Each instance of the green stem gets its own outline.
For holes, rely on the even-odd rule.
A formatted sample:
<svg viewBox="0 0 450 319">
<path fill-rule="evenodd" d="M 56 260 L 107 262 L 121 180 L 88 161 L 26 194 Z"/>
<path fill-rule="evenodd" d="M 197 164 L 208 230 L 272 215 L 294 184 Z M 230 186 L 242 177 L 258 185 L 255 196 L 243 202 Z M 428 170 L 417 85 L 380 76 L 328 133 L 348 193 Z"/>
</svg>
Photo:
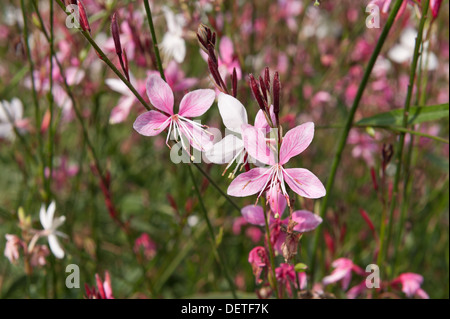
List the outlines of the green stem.
<svg viewBox="0 0 450 319">
<path fill-rule="evenodd" d="M 202 196 L 199 189 L 194 176 L 191 165 L 188 166 L 189 173 L 196 193 L 199 201 L 200 206 L 206 222 L 210 236 L 211 243 L 214 254 L 218 262 L 221 267 L 226 279 L 228 283 L 232 294 L 235 299 L 238 299 L 233 282 L 229 274 L 227 265 L 224 260 L 222 256 L 217 249 L 214 230 L 208 216 L 206 208 L 202 199 Z"/>
<path fill-rule="evenodd" d="M 163 68 L 159 51 L 158 44 L 154 27 L 151 10 L 150 7 L 149 2 L 148 0 L 144 0 L 144 4 L 148 22 L 152 38 L 153 45 L 157 63 L 158 69 L 160 73 L 161 78 L 165 81 L 165 77 Z"/>
<path fill-rule="evenodd" d="M 265 201 L 263 198 L 264 208 L 263 206 L 264 212 L 265 225 L 266 233 L 267 243 L 269 250 L 269 258 L 271 266 L 271 270 L 273 279 L 273 284 L 275 292 L 276 298 L 279 298 L 279 294 L 278 285 L 276 278 L 275 268 L 274 253 L 270 237 L 270 233 L 269 220 L 268 215 L 270 214 L 270 210 L 266 209 Z"/>
<path fill-rule="evenodd" d="M 393 190 L 390 206 L 387 238 L 385 245 L 383 242 L 384 238 L 380 238 L 380 249 L 378 257 L 378 265 L 381 265 L 385 258 L 385 255 L 391 239 L 393 226 L 393 214 L 395 209 L 399 191 L 399 185 L 402 169 L 402 159 L 406 132 L 401 132 L 397 146 L 396 167 L 396 171 L 394 179 Z M 417 66 L 420 54 L 419 53 L 422 42 L 422 37 L 425 24 L 427 17 L 430 0 L 426 0 L 423 4 L 422 13 L 415 45 L 413 58 L 410 72 L 410 76 L 406 99 L 405 100 L 402 125 L 404 129 L 407 129 L 409 113 L 415 80 Z"/>
<path fill-rule="evenodd" d="M 35 126 L 38 134 L 37 135 L 39 153 L 41 162 L 39 169 L 43 184 L 45 182 L 45 158 L 44 158 L 42 141 L 40 137 L 41 118 L 40 111 L 40 107 L 36 87 L 34 76 L 35 65 L 33 60 L 29 43 L 28 23 L 28 19 L 26 15 L 26 11 L 25 7 L 24 0 L 21 0 L 22 15 L 24 22 L 24 41 L 28 62 L 30 66 L 31 81 L 32 89 L 32 95 L 35 111 Z M 48 194 L 44 194 L 43 198 L 48 205 L 49 202 Z"/>
<path fill-rule="evenodd" d="M 348 135 L 353 123 L 354 117 L 364 92 L 374 66 L 385 41 L 394 22 L 403 0 L 397 0 L 394 5 L 389 16 L 374 50 L 371 57 L 358 90 L 352 106 L 347 118 L 345 126 L 339 141 L 337 150 L 333 160 L 331 171 L 326 186 L 327 194 L 323 200 L 320 212 L 320 217 L 323 217 L 328 206 L 328 201 L 330 197 L 336 174 L 347 139 Z M 313 244 L 311 260 L 311 274 L 314 281 L 316 258 L 315 254 L 318 244 L 322 227 L 320 225 L 315 233 Z"/>
<path fill-rule="evenodd" d="M 53 169 L 54 142 L 55 128 L 53 127 L 54 115 L 54 109 L 53 86 L 53 57 L 55 56 L 54 45 L 54 4 L 53 0 L 49 0 L 50 10 L 50 37 L 49 41 L 50 49 L 50 54 L 49 61 L 50 65 L 49 78 L 50 85 L 49 104 L 49 109 L 50 115 L 48 141 L 48 162 L 49 174 L 46 185 L 49 196 L 51 198 L 51 185 Z"/>
</svg>

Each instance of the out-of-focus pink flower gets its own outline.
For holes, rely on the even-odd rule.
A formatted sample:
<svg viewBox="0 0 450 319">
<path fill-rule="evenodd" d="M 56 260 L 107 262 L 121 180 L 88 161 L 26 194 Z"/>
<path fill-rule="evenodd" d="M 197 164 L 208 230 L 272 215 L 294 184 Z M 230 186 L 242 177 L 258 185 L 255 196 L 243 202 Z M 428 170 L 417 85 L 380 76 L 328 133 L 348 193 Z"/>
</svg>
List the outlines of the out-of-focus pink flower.
<svg viewBox="0 0 450 319">
<path fill-rule="evenodd" d="M 322 281 L 323 285 L 328 285 L 336 282 L 341 281 L 342 287 L 345 291 L 347 289 L 350 283 L 352 276 L 352 271 L 359 275 L 363 275 L 366 273 L 360 267 L 354 264 L 352 260 L 345 258 L 339 258 L 332 263 L 332 267 L 335 268 L 331 274 L 331 275 L 324 277 Z"/>
<path fill-rule="evenodd" d="M 28 119 L 23 119 L 23 105 L 21 101 L 17 98 L 12 98 L 11 102 L 5 101 L 0 101 L 0 139 L 7 139 L 12 140 L 15 138 L 14 127 L 16 127 L 19 132 L 23 132 L 27 130 L 29 125 Z"/>
<path fill-rule="evenodd" d="M 281 263 L 280 266 L 275 269 L 276 278 L 280 285 L 284 287 L 289 296 L 292 297 L 292 286 L 297 289 L 296 277 L 296 273 L 293 265 L 285 263 Z"/>
<path fill-rule="evenodd" d="M 136 239 L 134 246 L 134 251 L 137 255 L 138 254 L 142 252 L 147 260 L 151 259 L 155 256 L 156 252 L 156 244 L 152 241 L 150 237 L 147 233 L 144 233 Z"/>
<path fill-rule="evenodd" d="M 199 81 L 195 78 L 185 78 L 185 74 L 176 61 L 171 60 L 165 69 L 164 72 L 167 84 L 169 85 L 174 92 L 183 92 L 191 88 Z M 150 71 L 147 75 L 160 75 L 159 71 Z"/>
<path fill-rule="evenodd" d="M 428 295 L 421 287 L 423 280 L 423 276 L 415 273 L 403 273 L 393 280 L 391 284 L 395 289 L 400 285 L 402 286 L 402 290 L 406 295 L 408 297 L 412 297 L 416 296 L 423 299 L 429 299 Z"/>
<path fill-rule="evenodd" d="M 33 248 L 30 261 L 31 266 L 35 267 L 38 266 L 44 266 L 46 263 L 46 258 L 50 253 L 50 252 L 47 246 L 43 245 L 37 245 Z"/>
<path fill-rule="evenodd" d="M 20 255 L 19 250 L 20 247 L 25 247 L 25 245 L 19 237 L 15 235 L 7 234 L 6 233 L 5 237 L 7 241 L 6 244 L 4 254 L 7 259 L 13 264 L 18 260 Z"/>
<path fill-rule="evenodd" d="M 95 286 L 91 287 L 90 287 L 86 284 L 85 283 L 86 297 L 88 299 L 114 299 L 112 291 L 111 281 L 110 276 L 108 271 L 106 271 L 105 274 L 105 281 L 102 281 L 101 277 L 97 274 L 96 275 L 95 274 L 97 290 Z"/>
<path fill-rule="evenodd" d="M 246 236 L 250 238 L 254 243 L 258 243 L 263 235 L 260 229 L 256 227 L 252 226 L 250 227 L 248 227 L 245 232 Z"/>
<path fill-rule="evenodd" d="M 357 129 L 351 129 L 348 139 L 348 143 L 355 145 L 352 151 L 352 156 L 356 158 L 360 158 L 364 159 L 369 166 L 374 166 L 374 154 L 378 153 L 379 147 L 377 141 L 378 134 L 375 135 L 375 138 L 373 138 L 367 134 Z"/>
<path fill-rule="evenodd" d="M 67 183 L 68 179 L 74 176 L 78 173 L 79 169 L 78 165 L 74 164 L 68 164 L 67 156 L 62 156 L 60 159 L 59 165 L 57 165 L 53 168 L 52 175 L 52 179 L 55 184 L 55 188 L 59 189 L 63 188 Z M 50 169 L 45 167 L 45 176 L 48 178 L 50 175 Z"/>
<path fill-rule="evenodd" d="M 301 14 L 303 7 L 302 1 L 296 0 L 278 0 L 277 4 L 278 12 L 277 11 L 279 20 L 280 19 L 284 19 L 286 21 L 288 28 L 292 31 L 296 30 L 297 28 L 297 24 L 296 20 L 297 16 Z"/>
<path fill-rule="evenodd" d="M 123 96 L 119 99 L 119 103 L 112 109 L 109 120 L 110 124 L 116 124 L 125 121 L 129 114 L 132 107 L 137 101 L 136 97 L 131 90 L 127 87 L 125 83 L 118 79 L 111 78 L 105 80 L 106 85 L 107 85 L 113 90 L 121 94 Z M 140 95 L 144 95 L 146 90 L 145 81 L 143 80 L 136 80 L 131 73 L 130 78 L 131 83 L 136 89 Z"/>
<path fill-rule="evenodd" d="M 260 277 L 262 272 L 267 265 L 268 263 L 268 258 L 267 253 L 264 247 L 260 246 L 258 246 L 253 249 L 249 252 L 248 262 L 251 264 L 256 283 L 260 283 L 263 281 Z"/>
</svg>

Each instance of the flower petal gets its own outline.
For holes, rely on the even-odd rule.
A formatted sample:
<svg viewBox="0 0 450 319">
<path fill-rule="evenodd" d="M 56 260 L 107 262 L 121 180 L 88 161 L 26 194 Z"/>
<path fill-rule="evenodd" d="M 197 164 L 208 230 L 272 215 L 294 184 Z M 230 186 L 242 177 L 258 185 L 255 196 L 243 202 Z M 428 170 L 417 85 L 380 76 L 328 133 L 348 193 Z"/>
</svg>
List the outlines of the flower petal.
<svg viewBox="0 0 450 319">
<path fill-rule="evenodd" d="M 56 207 L 55 208 L 55 203 L 56 202 L 52 201 L 47 209 L 46 220 L 47 225 L 49 225 L 49 227 L 52 227 L 54 222 L 53 220 Z"/>
<path fill-rule="evenodd" d="M 146 84 L 147 94 L 149 98 L 152 105 L 156 108 L 173 116 L 174 96 L 172 90 L 168 84 L 160 77 L 160 75 L 153 74 L 149 76 Z"/>
<path fill-rule="evenodd" d="M 208 134 L 206 130 L 198 126 L 192 124 L 181 119 L 178 123 L 180 126 L 180 132 L 189 140 L 189 144 L 194 148 L 200 151 L 205 152 L 209 150 L 214 146 L 211 140 L 212 135 Z"/>
<path fill-rule="evenodd" d="M 263 209 L 261 206 L 249 205 L 242 208 L 241 213 L 245 220 L 249 223 L 254 225 L 263 226 L 265 225 L 265 218 Z"/>
<path fill-rule="evenodd" d="M 230 163 L 236 155 L 244 149 L 244 145 L 242 140 L 234 135 L 230 134 L 225 136 L 222 140 L 216 143 L 209 151 L 205 153 L 206 158 L 211 162 L 217 164 L 221 164 Z"/>
<path fill-rule="evenodd" d="M 218 97 L 218 106 L 220 114 L 224 123 L 225 127 L 234 132 L 239 133 L 241 132 L 241 126 L 244 124 L 248 124 L 248 118 L 247 113 L 245 108 L 240 101 L 233 97 L 224 93 L 220 93 Z"/>
<path fill-rule="evenodd" d="M 308 211 L 304 210 L 294 211 L 292 217 L 294 221 L 298 223 L 294 228 L 295 231 L 302 233 L 314 230 L 316 227 L 322 223 L 322 218 Z"/>
<path fill-rule="evenodd" d="M 157 135 L 165 129 L 170 123 L 169 118 L 165 115 L 156 111 L 149 111 L 144 113 L 137 117 L 136 121 L 134 122 L 133 127 L 139 134 L 146 136 L 153 136 Z"/>
<path fill-rule="evenodd" d="M 47 212 L 43 203 L 41 206 L 39 215 L 41 224 L 42 225 L 44 229 L 46 229 L 50 228 L 51 224 L 50 226 L 47 222 Z"/>
<path fill-rule="evenodd" d="M 275 158 L 276 154 L 268 147 L 264 133 L 264 129 L 259 129 L 254 127 L 250 125 L 242 125 L 242 134 L 244 142 L 244 146 L 251 157 L 257 160 L 262 163 L 270 165 L 275 165 Z"/>
<path fill-rule="evenodd" d="M 111 124 L 115 124 L 120 123 L 126 120 L 134 103 L 135 99 L 133 95 L 128 97 L 124 97 L 119 100 L 119 104 L 113 108 L 110 115 L 109 122 Z"/>
<path fill-rule="evenodd" d="M 222 60 L 225 64 L 231 63 L 233 59 L 233 55 L 234 51 L 233 44 L 230 38 L 229 38 L 225 36 L 221 39 L 219 47 L 220 52 L 220 56 Z"/>
<path fill-rule="evenodd" d="M 314 123 L 310 122 L 298 126 L 288 131 L 283 138 L 282 143 L 280 149 L 280 164 L 282 165 L 288 162 L 290 158 L 294 157 L 304 151 L 310 144 L 314 136 Z"/>
<path fill-rule="evenodd" d="M 244 197 L 252 195 L 261 191 L 267 181 L 269 169 L 265 168 L 255 168 L 251 170 L 236 177 L 233 181 L 229 186 L 227 192 L 228 195 L 238 197 Z"/>
<path fill-rule="evenodd" d="M 319 179 L 312 173 L 309 170 L 301 168 L 295 168 L 291 169 L 283 169 L 283 176 L 286 182 L 294 192 L 298 194 L 303 197 L 310 198 L 319 198 L 325 196 L 326 192 L 325 188 Z"/>
<path fill-rule="evenodd" d="M 48 240 L 50 248 L 52 252 L 55 256 L 56 258 L 61 259 L 64 257 L 64 251 L 61 246 L 56 236 L 57 235 L 51 234 L 48 236 Z"/>
<path fill-rule="evenodd" d="M 179 115 L 191 118 L 203 115 L 211 106 L 215 99 L 215 91 L 210 89 L 201 89 L 190 92 L 183 97 L 180 103 Z"/>
</svg>

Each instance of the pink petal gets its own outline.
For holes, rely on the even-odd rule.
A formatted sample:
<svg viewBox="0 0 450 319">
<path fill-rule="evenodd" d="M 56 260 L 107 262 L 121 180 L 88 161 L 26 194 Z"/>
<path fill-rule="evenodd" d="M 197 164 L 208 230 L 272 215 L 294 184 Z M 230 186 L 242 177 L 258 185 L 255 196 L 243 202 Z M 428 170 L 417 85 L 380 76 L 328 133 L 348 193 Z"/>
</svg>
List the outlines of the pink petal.
<svg viewBox="0 0 450 319">
<path fill-rule="evenodd" d="M 326 192 L 325 188 L 319 179 L 312 173 L 309 170 L 301 168 L 295 168 L 291 169 L 283 169 L 283 176 L 286 182 L 294 192 L 298 194 L 303 197 L 315 199 L 325 196 Z"/>
<path fill-rule="evenodd" d="M 245 220 L 249 223 L 254 224 L 252 225 L 264 226 L 265 224 L 265 218 L 263 209 L 261 206 L 249 205 L 244 207 L 241 211 L 241 213 Z"/>
<path fill-rule="evenodd" d="M 147 94 L 149 98 L 152 105 L 156 108 L 171 115 L 173 115 L 174 98 L 172 90 L 168 84 L 157 74 L 153 74 L 148 77 L 146 86 L 147 90 Z"/>
<path fill-rule="evenodd" d="M 259 129 L 249 125 L 244 124 L 242 127 L 242 134 L 244 142 L 245 147 L 250 156 L 262 163 L 271 165 L 275 165 L 275 155 L 273 151 L 268 147 L 263 129 Z"/>
<path fill-rule="evenodd" d="M 270 129 L 269 123 L 267 121 L 263 111 L 261 110 L 259 110 L 255 118 L 254 126 L 257 128 L 264 128 L 268 130 Z M 269 111 L 271 118 L 272 122 L 275 123 L 275 115 L 273 112 L 273 105 L 271 105 Z"/>
<path fill-rule="evenodd" d="M 200 89 L 191 92 L 185 95 L 182 100 L 180 104 L 179 115 L 192 118 L 193 117 L 201 116 L 203 114 L 210 108 L 213 103 L 215 99 L 215 91 L 210 89 Z"/>
<path fill-rule="evenodd" d="M 337 282 L 338 281 L 342 279 L 347 275 L 348 275 L 349 271 L 348 269 L 338 269 L 340 268 L 336 269 L 331 273 L 331 275 L 324 277 L 322 281 L 323 284 L 326 285 Z"/>
<path fill-rule="evenodd" d="M 157 135 L 163 131 L 170 123 L 169 118 L 165 115 L 156 111 L 149 111 L 144 113 L 137 117 L 136 121 L 134 122 L 133 127 L 139 134 L 146 136 L 153 136 Z"/>
<path fill-rule="evenodd" d="M 109 120 L 110 124 L 115 124 L 120 123 L 126 120 L 134 103 L 135 99 L 134 95 L 129 97 L 121 98 L 118 105 L 114 107 L 112 111 L 111 110 L 110 118 Z"/>
<path fill-rule="evenodd" d="M 304 151 L 310 144 L 314 136 L 314 123 L 309 122 L 304 124 L 303 124 L 296 127 L 287 132 L 282 141 L 280 152 L 280 164 L 282 165 L 288 162 L 290 158 L 294 157 Z"/>
<path fill-rule="evenodd" d="M 223 36 L 220 42 L 220 56 L 224 63 L 227 64 L 233 61 L 233 55 L 234 51 L 233 44 L 230 38 Z"/>
<path fill-rule="evenodd" d="M 295 231 L 303 233 L 306 232 L 314 230 L 316 227 L 322 223 L 322 218 L 308 211 L 304 210 L 294 211 L 292 217 L 294 221 L 298 223 L 294 228 Z"/>
<path fill-rule="evenodd" d="M 252 195 L 261 191 L 267 181 L 269 169 L 265 168 L 255 168 L 251 170 L 236 177 L 233 181 L 229 186 L 227 192 L 228 195 L 238 197 L 244 197 Z"/>
<path fill-rule="evenodd" d="M 272 192 L 268 191 L 267 194 L 267 198 L 269 202 L 270 206 L 271 209 L 274 214 L 278 214 L 277 213 L 281 216 L 282 216 L 287 205 L 287 203 L 286 199 L 282 193 L 277 189 L 276 188 L 272 188 Z"/>
</svg>

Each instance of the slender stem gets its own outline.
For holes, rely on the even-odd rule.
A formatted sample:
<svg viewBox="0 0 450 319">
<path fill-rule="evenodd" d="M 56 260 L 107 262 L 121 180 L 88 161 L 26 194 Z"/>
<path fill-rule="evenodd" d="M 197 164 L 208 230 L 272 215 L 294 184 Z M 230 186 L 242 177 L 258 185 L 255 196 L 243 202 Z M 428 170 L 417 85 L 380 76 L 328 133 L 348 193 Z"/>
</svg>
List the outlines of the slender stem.
<svg viewBox="0 0 450 319">
<path fill-rule="evenodd" d="M 391 239 L 393 226 L 393 214 L 395 209 L 399 191 L 399 185 L 402 169 L 402 161 L 405 138 L 405 132 L 401 132 L 397 145 L 396 167 L 396 171 L 394 179 L 393 190 L 390 206 L 387 239 L 384 246 L 383 239 L 385 238 L 380 238 L 380 249 L 378 259 L 378 266 L 385 259 L 385 255 Z M 420 49 L 422 45 L 422 40 L 423 32 L 428 13 L 429 4 L 430 0 L 426 0 L 423 4 L 422 13 L 415 45 L 413 58 L 410 72 L 410 76 L 407 94 L 405 101 L 403 116 L 403 128 L 407 129 L 408 125 L 408 120 L 416 74 L 416 71 L 420 54 Z"/>
<path fill-rule="evenodd" d="M 362 80 L 350 111 L 347 117 L 346 123 L 338 144 L 338 147 L 335 155 L 333 161 L 330 174 L 328 178 L 326 186 L 327 194 L 324 198 L 321 206 L 320 217 L 323 217 L 328 206 L 328 201 L 330 197 L 336 174 L 347 139 L 348 135 L 353 123 L 354 117 L 364 92 L 370 76 L 379 54 L 394 22 L 403 0 L 397 0 L 394 5 L 389 16 L 367 66 Z M 315 233 L 311 259 L 311 274 L 314 281 L 314 277 L 316 258 L 316 251 L 319 239 L 322 232 L 322 228 L 320 225 Z"/>
<path fill-rule="evenodd" d="M 111 69 L 124 83 L 131 91 L 136 97 L 139 101 L 147 110 L 151 110 L 151 106 L 146 102 L 133 86 L 112 62 L 101 49 L 92 38 L 89 33 L 81 29 L 79 30 L 92 46 L 98 54 L 101 60 L 103 60 Z M 65 7 L 61 0 L 56 0 L 58 4 L 64 11 L 68 15 L 70 14 L 65 11 Z"/>
<path fill-rule="evenodd" d="M 42 141 L 39 135 L 41 123 L 40 107 L 36 87 L 34 76 L 35 65 L 33 60 L 29 43 L 29 37 L 28 20 L 26 16 L 26 11 L 25 7 L 24 0 L 21 0 L 22 15 L 24 22 L 24 42 L 26 50 L 27 59 L 30 66 L 31 79 L 32 91 L 32 95 L 35 111 L 35 126 L 38 133 L 37 136 L 38 146 L 41 162 L 39 169 L 43 183 L 45 183 L 45 158 L 44 158 Z M 48 194 L 44 194 L 44 199 L 48 205 L 49 199 Z"/>
<path fill-rule="evenodd" d="M 154 28 L 151 10 L 148 0 L 144 0 L 144 4 L 148 22 L 152 38 L 153 45 L 157 63 L 158 69 L 160 73 L 161 78 L 166 81 L 160 55 L 156 35 Z"/>
<path fill-rule="evenodd" d="M 192 163 L 199 171 L 213 186 L 236 210 L 240 215 L 241 209 L 220 187 L 209 175 L 209 174 L 205 172 L 201 166 L 196 163 Z"/>
<path fill-rule="evenodd" d="M 227 265 L 222 255 L 218 252 L 217 247 L 215 243 L 215 236 L 213 227 L 208 216 L 206 208 L 203 202 L 202 196 L 199 189 L 194 176 L 191 165 L 188 166 L 189 173 L 196 193 L 199 201 L 200 206 L 206 222 L 210 236 L 211 243 L 214 254 L 218 262 L 221 267 L 226 279 L 228 283 L 232 294 L 235 299 L 238 299 L 233 282 L 229 274 Z"/>
<path fill-rule="evenodd" d="M 263 206 L 264 211 L 264 215 L 266 234 L 267 243 L 269 251 L 269 256 L 271 272 L 272 272 L 273 282 L 276 298 L 279 298 L 279 294 L 278 285 L 276 278 L 275 267 L 274 255 L 274 251 L 272 245 L 270 235 L 269 219 L 268 215 L 270 214 L 270 210 L 267 210 L 266 207 L 265 201 L 263 198 L 264 208 Z"/>
<path fill-rule="evenodd" d="M 54 141 L 55 129 L 53 126 L 54 116 L 54 109 L 53 86 L 53 58 L 55 54 L 54 47 L 54 0 L 49 0 L 50 10 L 50 37 L 49 41 L 50 51 L 49 64 L 50 62 L 49 80 L 50 86 L 49 103 L 49 107 L 50 117 L 48 131 L 49 129 L 48 140 L 48 161 L 49 175 L 47 179 L 47 190 L 46 190 L 49 195 L 51 194 L 51 184 L 53 172 Z M 37 7 L 35 11 L 38 11 Z"/>
</svg>

